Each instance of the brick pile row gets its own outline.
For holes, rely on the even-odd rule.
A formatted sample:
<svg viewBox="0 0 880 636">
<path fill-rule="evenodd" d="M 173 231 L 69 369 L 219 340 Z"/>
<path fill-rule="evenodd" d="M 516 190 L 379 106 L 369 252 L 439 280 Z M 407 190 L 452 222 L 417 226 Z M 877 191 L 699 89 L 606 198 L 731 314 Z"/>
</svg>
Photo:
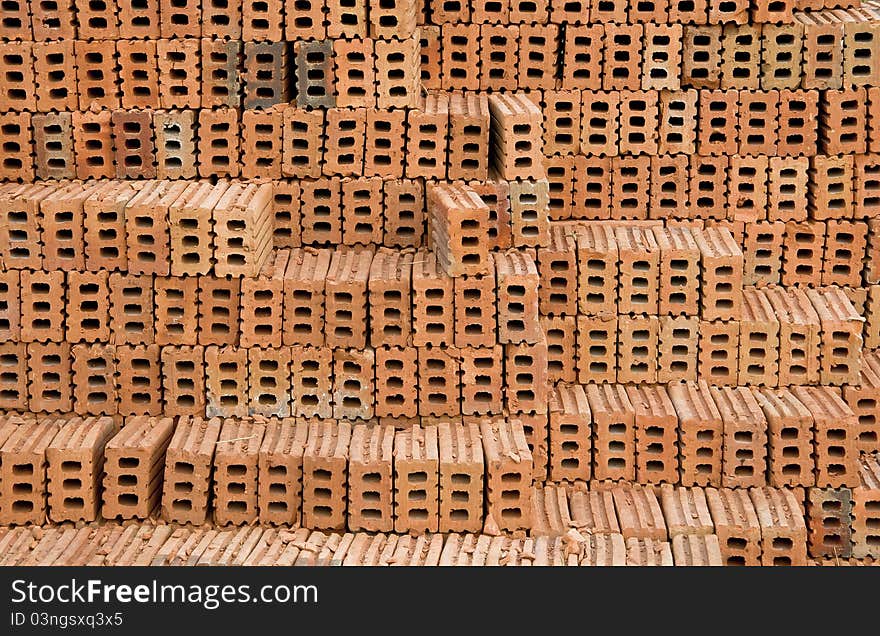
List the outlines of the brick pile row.
<svg viewBox="0 0 880 636">
<path fill-rule="evenodd" d="M 880 3 L 844 0 L 599 2 L 549 0 L 235 1 L 215 6 L 166 0 L 53 3 L 13 0 L 0 8 L 0 145 L 0 301 L 0 492 L 0 523 L 11 525 L 63 524 L 34 545 L 29 530 L 9 530 L 0 539 L 33 551 L 9 560 L 45 562 L 48 543 L 76 545 L 78 559 L 122 562 L 290 562 L 321 552 L 330 560 L 363 564 L 386 558 L 468 562 L 805 564 L 809 557 L 877 558 L 877 458 L 880 442 L 880 83 Z M 129 529 L 82 523 L 138 519 Z"/>
<path fill-rule="evenodd" d="M 868 510 L 880 499 L 880 464 L 875 457 L 863 466 L 865 482 L 851 490 L 753 488 L 746 490 L 663 486 L 657 489 L 635 485 L 547 486 L 534 488 L 534 521 L 530 534 L 428 532 L 417 535 L 359 531 L 344 533 L 256 526 L 228 529 L 207 525 L 178 526 L 160 521 L 119 525 L 112 523 L 67 524 L 45 529 L 24 527 L 0 529 L 0 565 L 436 565 L 555 565 L 559 566 L 620 565 L 796 565 L 876 562 L 876 538 L 867 529 L 877 521 Z"/>
<path fill-rule="evenodd" d="M 758 518 L 783 519 L 767 498 L 809 531 L 811 555 L 878 557 L 876 528 L 880 473 L 877 454 L 864 453 L 859 460 L 855 415 L 833 390 L 812 388 L 780 393 L 679 384 L 665 387 L 605 385 L 558 387 L 551 398 L 549 422 L 543 432 L 503 418 L 473 418 L 420 425 L 397 431 L 391 426 L 328 420 L 202 418 L 131 418 L 121 429 L 110 417 L 38 420 L 10 417 L 0 429 L 0 523 L 14 525 L 91 522 L 101 519 L 148 520 L 154 515 L 171 524 L 264 525 L 335 531 L 418 533 L 526 532 L 531 536 L 562 535 L 571 527 L 589 533 L 613 533 L 665 541 L 675 525 L 690 526 L 711 516 L 713 523 L 693 530 L 693 534 L 719 534 L 726 561 L 757 564 L 762 558 Z M 790 562 L 804 563 L 807 535 L 789 539 L 781 551 L 800 551 Z M 775 559 L 765 533 L 763 563 Z M 663 515 L 653 488 L 639 484 L 661 484 Z M 749 528 L 725 533 L 723 525 Z M 808 524 L 802 523 L 805 500 Z"/>
</svg>

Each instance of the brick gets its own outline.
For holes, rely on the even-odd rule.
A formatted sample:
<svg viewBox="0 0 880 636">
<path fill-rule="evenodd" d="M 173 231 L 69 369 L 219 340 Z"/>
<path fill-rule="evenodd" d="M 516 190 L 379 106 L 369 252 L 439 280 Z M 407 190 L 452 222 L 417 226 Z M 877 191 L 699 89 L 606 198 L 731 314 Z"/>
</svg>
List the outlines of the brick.
<svg viewBox="0 0 880 636">
<path fill-rule="evenodd" d="M 536 180 L 518 180 L 509 182 L 511 234 L 514 247 L 546 247 L 550 241 L 549 206 L 549 181 L 543 178 Z"/>
<path fill-rule="evenodd" d="M 34 421 L 18 425 L 4 441 L 0 450 L 0 462 L 3 468 L 0 488 L 5 504 L 0 511 L 0 520 L 6 525 L 42 524 L 46 521 L 47 507 L 47 468 L 46 449 L 59 431 L 58 424 L 45 422 L 38 423 Z"/>
<path fill-rule="evenodd" d="M 548 187 L 548 219 L 552 221 L 566 220 L 571 218 L 573 205 L 575 181 L 575 167 L 576 159 L 574 155 L 545 157 L 543 167 L 547 175 Z"/>
<path fill-rule="evenodd" d="M 462 426 L 452 426 L 446 422 L 438 425 L 438 433 L 440 500 L 439 527 L 441 532 L 478 532 L 483 526 L 483 478 L 484 470 L 483 451 L 479 425 L 472 421 Z"/>
<path fill-rule="evenodd" d="M 48 498 L 48 516 L 53 522 L 80 521 L 90 522 L 97 520 L 100 508 L 101 467 L 103 463 L 105 443 L 118 431 L 112 419 L 107 417 L 95 418 L 89 417 L 68 419 L 60 428 L 55 428 L 57 433 L 45 449 Z"/>
<path fill-rule="evenodd" d="M 880 77 L 880 32 L 876 23 L 876 9 L 858 9 L 850 12 L 844 20 L 844 48 L 843 71 L 845 84 L 859 86 L 875 84 Z"/>
<path fill-rule="evenodd" d="M 111 122 L 114 138 L 117 142 L 115 155 L 116 173 L 117 178 L 136 178 L 140 177 L 155 178 L 156 174 L 154 139 L 152 124 L 152 113 L 145 111 L 112 111 Z"/>
<path fill-rule="evenodd" d="M 606 23 L 604 27 L 604 44 L 603 55 L 604 59 L 603 90 L 637 90 L 641 84 L 642 68 L 641 43 L 644 36 L 644 27 L 640 24 L 620 24 Z"/>
<path fill-rule="evenodd" d="M 418 425 L 406 431 L 399 431 L 394 434 L 394 531 L 399 533 L 410 532 L 437 532 L 439 525 L 439 467 L 438 428 L 432 425 L 423 427 Z"/>
<path fill-rule="evenodd" d="M 563 32 L 564 43 L 561 70 L 561 88 L 566 89 L 585 89 L 596 90 L 601 88 L 602 76 L 601 69 L 602 65 L 601 44 L 604 33 L 604 26 L 600 24 L 579 24 L 580 20 L 565 21 L 566 27 Z"/>
<path fill-rule="evenodd" d="M 755 285 L 761 287 L 778 284 L 781 279 L 783 244 L 786 225 L 782 222 L 762 222 L 746 223 L 745 228 L 743 248 L 744 263 L 743 268 L 743 285 Z"/>
<path fill-rule="evenodd" d="M 226 418 L 223 422 L 216 446 L 214 458 L 214 468 L 215 474 L 213 484 L 214 510 L 214 520 L 219 525 L 239 525 L 252 523 L 258 519 L 258 475 L 259 453 L 265 432 L 265 425 L 259 422 L 241 421 Z"/>
<path fill-rule="evenodd" d="M 149 0 L 143 3 L 139 3 L 134 0 L 117 0 L 116 4 L 118 9 L 119 38 L 145 38 L 154 39 L 160 36 L 160 0 Z"/>
<path fill-rule="evenodd" d="M 449 115 L 449 141 L 447 175 L 447 179 L 476 179 L 485 180 L 488 175 L 488 167 L 490 124 L 490 113 L 486 96 L 471 95 L 461 96 L 454 94 L 450 96 Z"/>
<path fill-rule="evenodd" d="M 160 356 L 160 349 L 158 345 L 116 345 L 116 370 L 117 376 L 116 393 L 118 398 L 117 413 L 123 416 L 146 415 L 158 415 L 162 412 L 163 398 Z"/>
<path fill-rule="evenodd" d="M 354 178 L 345 177 L 341 180 L 342 233 L 343 243 L 347 245 L 370 245 L 382 243 L 383 225 L 382 209 L 383 205 L 383 182 L 380 176 Z"/>
<path fill-rule="evenodd" d="M 629 541 L 635 539 L 654 541 L 665 541 L 667 537 L 667 531 L 660 505 L 652 489 L 633 484 L 624 486 L 615 486 L 611 490 L 622 534 Z"/>
<path fill-rule="evenodd" d="M 322 421 L 310 422 L 308 439 L 303 456 L 303 525 L 308 528 L 342 530 L 345 526 L 348 498 L 348 473 L 347 466 L 352 435 L 352 427 L 348 422 Z"/>
<path fill-rule="evenodd" d="M 697 377 L 698 337 L 699 321 L 696 317 L 680 316 L 660 316 L 659 321 L 658 344 L 659 356 L 657 362 L 657 380 L 661 383 L 676 381 L 695 381 Z"/>
<path fill-rule="evenodd" d="M 205 372 L 205 413 L 207 417 L 241 418 L 248 414 L 248 378 L 247 349 L 229 346 L 209 346 L 204 348 Z"/>
<path fill-rule="evenodd" d="M 594 478 L 599 480 L 610 479 L 623 479 L 634 480 L 636 469 L 634 457 L 635 437 L 634 409 L 622 385 L 588 384 L 586 389 L 595 427 L 594 450 Z"/>
<path fill-rule="evenodd" d="M 275 104 L 289 102 L 287 70 L 288 42 L 245 42 L 243 46 L 244 63 L 243 86 L 243 108 L 268 108 Z"/>
<path fill-rule="evenodd" d="M 877 390 L 880 385 L 880 378 L 877 374 L 879 361 L 876 355 L 863 355 L 862 366 L 860 376 L 860 386 L 843 386 L 842 396 L 844 400 L 857 417 L 856 445 L 860 453 L 871 453 L 880 439 L 880 412 L 878 412 L 878 399 Z"/>
<path fill-rule="evenodd" d="M 618 322 L 617 316 L 578 316 L 577 323 L 577 343 L 578 381 L 583 384 L 590 382 L 615 382 L 617 375 L 617 366 L 616 345 Z"/>
<path fill-rule="evenodd" d="M 60 293 L 64 288 L 65 280 L 64 271 L 41 272 L 23 270 L 21 274 L 21 339 L 25 342 L 50 341 L 60 342 L 64 340 L 65 318 L 65 307 L 64 296 Z"/>
<path fill-rule="evenodd" d="M 658 126 L 659 130 L 657 151 L 664 154 L 668 153 L 683 152 L 687 154 L 694 154 L 696 149 L 697 119 L 696 115 L 697 111 L 698 91 L 662 91 L 659 96 Z"/>
<path fill-rule="evenodd" d="M 813 387 L 799 386 L 791 388 L 794 395 L 812 413 L 815 429 L 815 462 L 816 486 L 823 488 L 851 487 L 858 485 L 858 449 L 856 443 L 857 418 L 837 392 L 828 387 Z"/>
<path fill-rule="evenodd" d="M 48 342 L 43 344 L 31 343 L 27 345 L 28 374 L 27 378 L 28 394 L 28 408 L 30 412 L 72 412 L 72 379 L 70 361 L 70 345 L 66 343 L 56 343 Z"/>
<path fill-rule="evenodd" d="M 369 250 L 339 250 L 334 253 L 329 265 L 326 282 L 326 341 L 329 346 L 352 346 L 358 348 L 365 347 L 367 340 L 367 300 L 368 282 L 373 253 Z"/>
<path fill-rule="evenodd" d="M 156 40 L 120 40 L 115 43 L 118 57 L 120 86 L 120 105 L 126 109 L 140 108 L 145 109 L 157 109 L 160 105 L 159 82 L 159 72 Z"/>
<path fill-rule="evenodd" d="M 269 417 L 287 417 L 291 416 L 290 395 L 290 375 L 291 353 L 290 348 L 262 348 L 254 347 L 247 350 L 248 360 L 249 399 L 248 414 Z"/>
<path fill-rule="evenodd" d="M 71 183 L 45 196 L 38 202 L 41 217 L 40 228 L 45 241 L 43 248 L 43 267 L 48 270 L 59 269 L 85 269 L 85 250 L 83 216 L 83 203 L 95 188 L 76 183 Z M 27 224 L 27 213 L 26 211 L 24 229 L 29 238 L 36 238 Z M 10 230 L 17 224 L 13 223 L 15 217 L 11 214 L 7 217 Z M 14 238 L 19 235 L 10 231 L 9 238 Z M 8 255 L 13 257 L 17 250 Z M 16 243 L 11 241 L 10 248 Z"/>
<path fill-rule="evenodd" d="M 620 315 L 618 321 L 617 381 L 624 383 L 657 382 L 658 343 L 659 323 L 657 316 L 636 316 Z"/>
<path fill-rule="evenodd" d="M 128 264 L 127 270 L 134 274 L 169 275 L 170 248 L 169 208 L 184 192 L 186 184 L 181 182 L 156 181 L 149 183 L 130 199 L 125 208 Z"/>
<path fill-rule="evenodd" d="M 874 217 L 878 215 L 878 203 L 877 190 L 880 185 L 878 181 L 878 174 L 880 174 L 880 168 L 877 163 L 877 156 L 873 154 L 856 156 L 854 163 L 854 217 L 859 218 Z"/>
<path fill-rule="evenodd" d="M 784 89 L 779 91 L 779 123 L 777 145 L 777 152 L 782 156 L 811 155 L 815 153 L 818 136 L 819 108 L 818 95 L 816 91 L 793 90 Z"/>
<path fill-rule="evenodd" d="M 721 46 L 721 80 L 720 89 L 755 89 L 759 88 L 760 81 L 761 25 L 738 24 L 728 23 L 722 25 Z"/>
<path fill-rule="evenodd" d="M 333 411 L 332 402 L 333 350 L 329 348 L 302 346 L 294 346 L 291 351 L 291 405 L 294 416 L 328 418 L 332 417 Z"/>
<path fill-rule="evenodd" d="M 488 24 L 484 23 L 480 25 L 480 87 L 480 91 L 499 90 L 508 87 L 516 87 L 518 74 L 517 63 L 520 59 L 520 25 L 500 24 Z"/>
<path fill-rule="evenodd" d="M 715 534 L 703 535 L 684 534 L 672 537 L 671 546 L 673 559 L 675 566 L 723 566 L 723 561 L 718 538 Z"/>
<path fill-rule="evenodd" d="M 729 157 L 706 157 L 694 155 L 690 157 L 689 176 L 689 216 L 693 218 L 714 219 L 726 218 L 727 191 L 726 186 L 726 173 L 729 166 Z"/>
<path fill-rule="evenodd" d="M 275 525 L 296 524 L 300 523 L 303 481 L 303 459 L 309 427 L 303 422 L 286 418 L 267 423 L 258 459 L 258 497 L 259 519 L 261 523 Z"/>
<path fill-rule="evenodd" d="M 365 145 L 364 150 L 364 175 L 373 177 L 394 178 L 402 178 L 404 171 L 404 157 L 406 122 L 406 111 L 400 110 L 367 109 L 367 113 Z"/>
<path fill-rule="evenodd" d="M 277 106 L 266 111 L 250 110 L 243 111 L 242 118 L 241 144 L 242 148 L 242 177 L 248 179 L 279 179 L 282 174 L 282 112 Z"/>
<path fill-rule="evenodd" d="M 659 314 L 683 315 L 696 315 L 699 304 L 699 268 L 700 254 L 698 246 L 691 232 L 685 228 L 653 229 L 653 232 L 660 253 L 659 274 Z"/>
<path fill-rule="evenodd" d="M 774 24 L 769 20 L 761 26 L 763 47 L 761 55 L 761 67 L 760 71 L 761 89 L 795 89 L 799 87 L 801 75 L 801 65 L 803 57 L 804 25 L 790 20 L 785 20 L 783 24 Z"/>
<path fill-rule="evenodd" d="M 665 390 L 661 387 L 638 385 L 626 387 L 627 393 L 635 411 L 636 461 L 636 479 L 642 483 L 677 483 L 679 479 L 677 430 L 678 418 L 674 407 Z"/>
<path fill-rule="evenodd" d="M 866 101 L 867 103 L 865 88 L 825 91 L 819 105 L 818 147 L 819 153 L 831 155 L 849 153 L 863 153 L 866 149 L 866 137 L 863 133 L 867 126 Z"/>
<path fill-rule="evenodd" d="M 51 113 L 43 115 L 35 114 L 32 118 L 36 156 L 35 171 L 37 177 L 41 179 L 58 179 L 73 178 L 75 174 L 73 155 L 72 117 L 70 113 Z"/>
<path fill-rule="evenodd" d="M 239 69 L 242 57 L 242 42 L 238 40 L 210 39 L 205 38 L 200 41 L 201 65 L 200 87 L 201 97 L 201 104 L 203 108 L 224 107 L 238 107 L 240 103 L 242 90 L 242 83 Z"/>
<path fill-rule="evenodd" d="M 725 565 L 759 565 L 761 553 L 761 529 L 759 520 L 747 490 L 741 490 L 706 488 L 706 497 L 718 537 Z"/>
<path fill-rule="evenodd" d="M 417 107 L 420 94 L 419 73 L 420 51 L 418 38 L 414 36 L 401 39 L 375 40 L 377 106 L 382 109 L 407 108 Z"/>
<path fill-rule="evenodd" d="M 398 417 L 413 418 L 418 416 L 417 391 L 417 384 L 415 380 L 409 388 L 407 378 L 417 378 L 418 365 L 417 356 L 419 350 L 411 347 L 385 346 L 375 348 L 376 364 L 376 380 L 375 413 L 377 417 Z"/>
<path fill-rule="evenodd" d="M 480 431 L 485 458 L 487 517 L 493 519 L 501 530 L 513 531 L 528 528 L 532 514 L 531 490 L 532 458 L 521 428 L 501 420 L 481 419 L 480 424 Z"/>
<path fill-rule="evenodd" d="M 326 142 L 325 163 L 323 170 L 324 174 L 332 174 L 356 176 L 363 174 L 364 150 L 366 138 L 366 127 L 367 109 L 346 109 L 332 108 L 327 111 L 327 117 L 325 138 Z"/>
<path fill-rule="evenodd" d="M 0 336 L 5 342 L 10 344 L 20 342 L 21 312 L 21 302 L 20 271 L 11 269 L 0 272 Z"/>
<path fill-rule="evenodd" d="M 162 518 L 168 522 L 202 524 L 207 520 L 214 454 L 221 431 L 222 421 L 219 417 L 207 420 L 197 417 L 182 417 L 176 427 L 166 452 L 164 471 L 164 486 L 162 500 Z"/>
<path fill-rule="evenodd" d="M 581 314 L 593 316 L 611 316 L 617 314 L 617 281 L 619 262 L 618 246 L 613 229 L 605 225 L 589 225 L 576 233 L 578 268 L 578 310 Z"/>
<path fill-rule="evenodd" d="M 0 165 L 0 178 L 6 180 L 23 181 L 32 181 L 34 172 L 33 168 L 31 122 L 31 115 L 27 113 L 3 113 L 0 117 L 0 140 L 3 144 L 5 155 Z"/>
<path fill-rule="evenodd" d="M 413 345 L 419 347 L 429 345 L 436 346 L 452 344 L 454 336 L 454 312 L 450 311 L 453 295 L 453 278 L 446 275 L 438 265 L 434 253 L 421 251 L 417 253 L 413 262 L 412 288 L 413 298 Z"/>
<path fill-rule="evenodd" d="M 742 252 L 733 240 L 729 231 L 719 228 L 712 228 L 693 234 L 701 253 L 702 286 L 701 291 L 701 317 L 706 320 L 735 318 L 740 315 L 742 300 Z"/>
<path fill-rule="evenodd" d="M 499 319 L 498 330 L 498 341 L 504 343 L 539 342 L 541 334 L 538 319 L 538 298 L 539 276 L 533 260 L 529 256 L 515 252 L 493 254 L 496 272 Z"/>
<path fill-rule="evenodd" d="M 549 478 L 553 481 L 564 481 L 589 480 L 592 475 L 591 411 L 587 396 L 582 386 L 577 385 L 569 386 L 559 385 L 549 394 Z"/>
<path fill-rule="evenodd" d="M 827 489 L 810 487 L 807 491 L 807 549 L 811 557 L 820 557 L 849 558 L 852 554 L 852 523 L 851 519 L 853 504 L 851 488 Z"/>
<path fill-rule="evenodd" d="M 879 551 L 877 544 L 877 512 L 880 499 L 880 467 L 876 457 L 866 456 L 861 459 L 860 472 L 860 485 L 852 490 L 852 528 L 853 556 L 857 558 L 876 557 Z"/>
<path fill-rule="evenodd" d="M 370 342 L 373 347 L 386 346 L 409 346 L 412 341 L 411 295 L 412 262 L 414 259 L 412 254 L 380 249 L 373 258 L 368 279 Z"/>
<path fill-rule="evenodd" d="M 762 550 L 761 565 L 781 565 L 802 566 L 807 564 L 807 532 L 802 510 L 802 505 L 791 490 L 770 488 L 752 488 L 749 493 L 757 514 L 761 529 Z"/>
<path fill-rule="evenodd" d="M 323 326 L 324 322 L 325 283 L 332 255 L 328 250 L 291 249 L 283 282 L 284 303 L 283 340 L 284 345 L 307 345 L 320 346 L 324 344 Z"/>
<path fill-rule="evenodd" d="M 738 380 L 740 384 L 776 386 L 778 381 L 779 341 L 780 325 L 774 315 L 773 305 L 767 296 L 760 290 L 745 288 L 743 292 L 743 306 L 740 324 L 739 345 L 740 343 Z"/>
<path fill-rule="evenodd" d="M 722 443 L 723 425 L 721 415 L 711 396 L 705 380 L 694 382 L 669 384 L 668 393 L 679 419 L 679 440 L 681 471 L 681 484 L 685 486 L 697 486 L 720 485 L 722 472 Z"/>
<path fill-rule="evenodd" d="M 392 480 L 393 449 L 395 436 L 393 427 L 360 424 L 353 427 L 349 454 L 349 493 L 348 526 L 354 531 L 390 532 L 393 528 L 393 503 Z"/>
<path fill-rule="evenodd" d="M 302 239 L 303 244 L 326 245 L 339 245 L 342 241 L 342 185 L 339 177 L 334 177 L 315 180 L 300 180 L 301 199 Z"/>
<path fill-rule="evenodd" d="M 114 42 L 102 40 L 76 40 L 74 44 L 75 61 L 77 69 L 77 92 L 79 96 L 79 110 L 87 110 L 94 108 L 120 108 L 119 94 L 116 85 L 117 76 L 116 67 L 116 48 Z"/>
<path fill-rule="evenodd" d="M 271 208 L 272 190 L 271 184 L 242 184 L 232 183 L 214 209 L 214 224 L 215 236 L 214 241 L 215 271 L 218 276 L 255 276 L 268 259 L 272 244 L 272 212 Z"/>
<path fill-rule="evenodd" d="M 831 219 L 826 222 L 826 233 L 821 284 L 842 286 L 857 287 L 861 286 L 861 270 L 866 251 L 868 226 L 863 222 Z"/>
<path fill-rule="evenodd" d="M 437 90 L 442 88 L 441 67 L 441 27 L 437 25 L 421 25 L 419 31 L 421 58 L 421 84 L 427 90 Z M 459 0 L 451 0 L 457 2 Z"/>
<path fill-rule="evenodd" d="M 454 295 L 454 322 L 450 318 L 449 329 L 454 325 L 454 342 L 456 347 L 476 346 L 492 346 L 495 342 L 496 320 L 496 310 L 495 306 L 496 290 L 494 271 L 482 276 L 466 276 L 450 279 Z M 430 294 L 428 288 L 421 290 L 426 302 Z M 428 333 L 423 334 L 422 338 L 430 338 L 428 324 L 424 325 Z M 429 314 L 433 310 L 426 308 Z"/>
<path fill-rule="evenodd" d="M 708 506 L 704 489 L 700 488 L 693 488 L 675 487 L 670 484 L 665 484 L 660 487 L 660 504 L 670 538 L 674 539 L 678 536 L 708 536 L 714 534 L 714 527 Z"/>
<path fill-rule="evenodd" d="M 301 237 L 302 232 L 301 223 L 301 190 L 299 181 L 291 179 L 273 181 L 273 205 L 274 219 L 273 246 L 279 248 L 300 247 L 302 242 Z"/>
<path fill-rule="evenodd" d="M 408 155 L 406 163 L 406 177 L 411 178 L 420 177 L 442 179 L 446 177 L 446 165 L 448 137 L 450 121 L 450 97 L 444 94 L 429 93 L 424 99 L 421 109 L 410 111 L 408 117 L 406 147 Z"/>
<path fill-rule="evenodd" d="M 169 415 L 205 415 L 205 391 L 204 348 L 200 346 L 161 347 L 162 384 L 164 399 L 164 412 Z"/>
<path fill-rule="evenodd" d="M 315 41 L 298 41 L 294 43 L 293 51 L 295 60 L 296 72 L 296 84 L 297 90 L 296 101 L 298 108 L 329 108 L 337 105 L 333 88 L 335 81 L 333 63 L 334 43 L 330 40 L 317 40 Z"/>
<path fill-rule="evenodd" d="M 578 286 L 578 272 L 576 236 L 568 233 L 562 228 L 554 227 L 551 233 L 551 242 L 549 247 L 538 250 L 538 268 L 541 281 L 539 288 L 539 307 L 541 315 L 560 316 L 577 314 Z"/>
<path fill-rule="evenodd" d="M 619 298 L 618 311 L 622 314 L 657 313 L 659 288 L 660 250 L 654 234 L 650 231 L 645 231 L 630 226 L 615 228 L 615 241 L 619 250 L 620 258 Z"/>
<path fill-rule="evenodd" d="M 620 92 L 582 91 L 581 127 L 580 132 L 580 152 L 587 155 L 604 155 L 613 156 L 618 154 L 619 133 L 617 120 L 620 112 Z"/>
<path fill-rule="evenodd" d="M 704 89 L 716 89 L 720 87 L 721 77 L 722 45 L 722 27 L 718 25 L 709 25 L 700 23 L 695 26 L 685 25 L 683 32 L 682 55 L 682 86 Z"/>
<path fill-rule="evenodd" d="M 504 381 L 503 364 L 504 351 L 500 345 L 481 347 L 463 347 L 458 350 L 461 372 L 461 413 L 465 415 L 480 415 L 501 414 L 501 401 L 498 396 L 502 395 Z"/>
<path fill-rule="evenodd" d="M 226 184 L 190 183 L 180 192 L 178 197 L 168 207 L 168 227 L 170 234 L 170 272 L 172 276 L 191 276 L 208 274 L 212 266 L 211 234 L 213 209 L 226 190 Z"/>
<path fill-rule="evenodd" d="M 442 88 L 446 90 L 455 89 L 476 90 L 480 88 L 479 58 L 480 48 L 480 24 L 458 24 L 446 23 L 441 26 L 441 45 L 440 43 Z"/>
<path fill-rule="evenodd" d="M 819 317 L 821 333 L 820 338 L 820 376 L 822 384 L 854 384 L 858 382 L 860 368 L 862 340 L 861 335 L 861 317 L 857 314 L 850 301 L 841 290 L 833 288 L 825 291 L 807 290 L 807 294 Z"/>
<path fill-rule="evenodd" d="M 556 69 L 556 59 L 559 46 L 559 26 L 555 24 L 535 24 L 533 19 L 526 18 L 519 28 L 520 36 L 519 45 L 520 49 L 517 68 L 518 79 L 517 83 L 520 89 L 544 89 L 551 90 L 557 88 Z M 524 6 L 530 3 L 522 2 Z"/>
<path fill-rule="evenodd" d="M 74 411 L 81 415 L 117 415 L 117 400 L 115 379 L 115 346 L 102 344 L 76 344 L 71 347 L 71 362 L 73 386 Z"/>
<path fill-rule="evenodd" d="M 284 276 L 288 263 L 289 251 L 281 250 L 273 253 L 256 278 L 243 278 L 241 282 L 241 324 L 240 343 L 243 347 L 264 346 L 280 347 L 282 342 L 283 292 Z"/>
<path fill-rule="evenodd" d="M 456 416 L 460 411 L 461 392 L 459 378 L 459 360 L 455 350 L 439 348 L 418 348 L 418 383 L 419 391 L 418 406 L 419 416 Z"/>
<path fill-rule="evenodd" d="M 577 378 L 576 342 L 577 336 L 577 324 L 575 316 L 566 316 L 552 317 L 542 316 L 540 319 L 547 343 L 548 357 L 547 380 L 553 384 L 560 382 L 575 382 Z"/>
<path fill-rule="evenodd" d="M 165 38 L 176 36 L 181 37 L 197 37 L 201 35 L 202 17 L 202 3 L 191 0 L 183 0 L 179 2 L 173 2 L 169 0 L 160 0 L 160 34 Z"/>
<path fill-rule="evenodd" d="M 9 184 L 0 188 L 0 254 L 8 267 L 41 269 L 43 265 L 40 215 L 41 201 L 55 193 L 54 188 L 38 185 Z"/>
<path fill-rule="evenodd" d="M 78 96 L 75 86 L 76 71 L 73 40 L 64 40 L 33 43 L 33 74 L 32 89 L 35 93 L 36 110 L 42 112 L 76 110 L 78 106 Z"/>
<path fill-rule="evenodd" d="M 185 111 L 157 112 L 153 114 L 153 127 L 155 138 L 157 176 L 162 179 L 195 179 L 197 172 L 195 159 L 196 151 L 196 116 L 194 111 L 184 110 Z"/>
<path fill-rule="evenodd" d="M 547 400 L 547 343 L 543 338 L 537 343 L 504 344 L 505 400 L 508 410 L 513 413 L 536 413 L 544 410 Z"/>
<path fill-rule="evenodd" d="M 210 335 L 198 333 L 199 307 L 199 280 L 195 277 L 157 277 L 153 284 L 155 311 L 153 316 L 155 329 L 155 342 L 160 345 L 195 345 L 200 337 L 204 341 Z M 202 326 L 207 327 L 209 323 L 205 322 Z"/>
<path fill-rule="evenodd" d="M 362 351 L 354 349 L 334 349 L 333 354 L 333 367 L 334 385 L 333 400 L 334 404 L 333 411 L 334 418 L 351 420 L 360 419 L 370 419 L 374 414 L 374 390 L 375 354 L 373 349 L 366 349 Z"/>
<path fill-rule="evenodd" d="M 535 168 L 542 165 L 541 155 L 543 142 L 543 117 L 539 108 L 523 94 L 508 96 L 501 94 L 492 94 L 489 100 L 489 107 L 491 118 L 490 142 L 493 148 L 492 163 L 495 168 L 504 179 L 535 178 Z"/>
<path fill-rule="evenodd" d="M 213 110 L 205 109 L 199 110 L 198 123 L 198 140 L 199 176 L 238 177 L 240 173 L 239 154 L 239 121 L 237 111 L 231 108 L 218 108 Z"/>
<path fill-rule="evenodd" d="M 145 519 L 159 507 L 162 491 L 162 479 L 154 478 L 164 467 L 166 450 L 173 434 L 174 420 L 170 418 L 135 417 L 105 445 L 104 489 L 102 497 L 102 516 L 106 519 L 120 518 L 125 519 Z"/>
<path fill-rule="evenodd" d="M 202 3 L 201 12 L 201 21 L 203 25 L 204 35 L 212 35 L 216 37 L 236 40 L 240 38 L 242 33 L 240 16 L 242 11 L 242 0 L 233 0 L 229 2 L 216 2 Z"/>
</svg>

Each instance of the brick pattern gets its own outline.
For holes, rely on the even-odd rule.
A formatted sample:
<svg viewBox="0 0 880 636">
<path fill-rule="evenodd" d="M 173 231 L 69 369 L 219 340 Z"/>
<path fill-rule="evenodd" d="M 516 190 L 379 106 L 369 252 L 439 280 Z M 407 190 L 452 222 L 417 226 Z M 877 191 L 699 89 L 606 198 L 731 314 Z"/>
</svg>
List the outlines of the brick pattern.
<svg viewBox="0 0 880 636">
<path fill-rule="evenodd" d="M 398 562 L 669 565 L 806 564 L 812 559 L 874 558 L 880 328 L 878 114 L 877 2 L 690 3 L 430 2 L 303 2 L 172 3 L 162 0 L 134 9 L 129 4 L 8 2 L 0 26 L 0 143 L 0 410 L 0 524 L 77 523 L 48 530 L 64 542 L 85 531 L 116 537 L 100 555 L 76 553 L 83 562 L 229 564 L 283 562 L 378 564 L 395 546 Z M 158 516 L 191 529 L 92 528 L 99 519 L 146 520 Z M 50 559 L 40 539 L 20 562 Z M 206 523 L 243 529 L 205 530 Z"/>
</svg>

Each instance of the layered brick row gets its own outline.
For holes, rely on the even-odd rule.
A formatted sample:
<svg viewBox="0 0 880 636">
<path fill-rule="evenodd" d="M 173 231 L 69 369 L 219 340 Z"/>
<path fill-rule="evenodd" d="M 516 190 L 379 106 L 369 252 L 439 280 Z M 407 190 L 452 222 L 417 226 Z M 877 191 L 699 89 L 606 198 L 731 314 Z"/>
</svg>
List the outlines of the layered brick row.
<svg viewBox="0 0 880 636">
<path fill-rule="evenodd" d="M 734 489 L 662 487 L 659 491 L 623 483 L 568 487 L 548 485 L 532 492 L 536 502 L 533 527 L 527 536 L 493 532 L 400 534 L 354 530 L 347 532 L 253 526 L 230 529 L 208 526 L 177 526 L 151 520 L 137 524 L 92 523 L 70 526 L 4 528 L 0 531 L 1 565 L 179 565 L 354 565 L 367 566 L 410 565 L 699 566 L 848 564 L 865 546 L 849 538 L 849 526 L 859 524 L 859 517 L 847 519 L 853 500 L 835 491 L 808 490 L 806 500 L 794 490 L 770 488 Z M 876 546 L 862 553 L 862 558 L 877 559 Z M 877 497 L 864 491 L 851 497 Z M 824 506 L 822 515 L 814 510 Z"/>
</svg>

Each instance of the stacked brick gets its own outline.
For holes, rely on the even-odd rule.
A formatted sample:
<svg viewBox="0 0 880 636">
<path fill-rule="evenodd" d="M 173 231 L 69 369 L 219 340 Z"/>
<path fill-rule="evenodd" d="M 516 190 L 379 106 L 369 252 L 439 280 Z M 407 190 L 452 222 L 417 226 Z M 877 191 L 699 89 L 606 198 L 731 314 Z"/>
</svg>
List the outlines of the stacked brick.
<svg viewBox="0 0 880 636">
<path fill-rule="evenodd" d="M 390 2 L 147 3 L 135 12 L 123 2 L 54 4 L 17 0 L 0 8 L 0 145 L 0 448 L 0 524 L 56 524 L 35 542 L 27 529 L 0 529 L 1 560 L 11 563 L 57 563 L 57 545 L 70 546 L 70 562 L 102 564 L 457 564 L 802 565 L 814 560 L 878 559 L 880 417 L 880 2 L 676 3 Z"/>
</svg>

